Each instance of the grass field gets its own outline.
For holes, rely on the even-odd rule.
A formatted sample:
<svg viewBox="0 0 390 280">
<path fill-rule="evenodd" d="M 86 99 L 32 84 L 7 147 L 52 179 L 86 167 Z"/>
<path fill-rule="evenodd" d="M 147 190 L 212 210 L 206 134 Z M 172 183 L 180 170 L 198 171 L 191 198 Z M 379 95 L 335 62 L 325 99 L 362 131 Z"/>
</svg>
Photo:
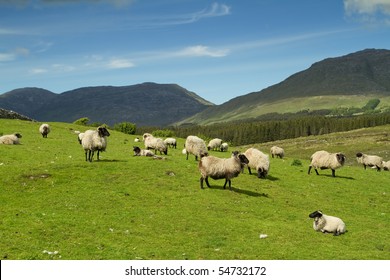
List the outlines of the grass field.
<svg viewBox="0 0 390 280">
<path fill-rule="evenodd" d="M 17 132 L 22 133 L 21 145 L 0 145 L 0 259 L 23 260 L 39 259 L 92 260 L 153 259 L 184 260 L 213 259 L 326 260 L 337 259 L 390 260 L 390 190 L 390 172 L 378 172 L 358 166 L 354 155 L 359 151 L 381 155 L 386 160 L 390 160 L 390 125 L 348 132 L 252 145 L 266 152 L 274 144 L 285 147 L 286 159 L 271 159 L 271 169 L 267 179 L 259 179 L 247 172 L 232 180 L 233 191 L 223 189 L 223 180 L 209 180 L 213 188 L 201 190 L 199 186 L 200 174 L 193 156 L 187 161 L 181 152 L 185 139 L 179 139 L 178 149 L 170 149 L 165 160 L 154 160 L 150 158 L 132 156 L 135 135 L 127 135 L 110 130 L 107 151 L 101 154 L 101 161 L 87 162 L 74 130 L 85 131 L 86 127 L 63 123 L 50 123 L 52 131 L 46 140 L 38 132 L 39 123 L 0 119 L 0 133 L 7 134 Z M 341 151 L 347 155 L 347 165 L 336 171 L 336 178 L 331 177 L 331 170 L 319 171 L 321 176 L 307 174 L 310 154 L 321 148 L 332 152 Z M 342 218 L 346 224 L 348 232 L 340 236 L 315 232 L 308 214 L 320 208 L 324 213 Z M 212 152 L 213 156 L 228 157 L 230 153 Z M 267 234 L 268 238 L 260 239 L 259 234 Z M 301 166 L 291 163 L 301 161 Z M 246 147 L 235 147 L 243 151 Z"/>
</svg>

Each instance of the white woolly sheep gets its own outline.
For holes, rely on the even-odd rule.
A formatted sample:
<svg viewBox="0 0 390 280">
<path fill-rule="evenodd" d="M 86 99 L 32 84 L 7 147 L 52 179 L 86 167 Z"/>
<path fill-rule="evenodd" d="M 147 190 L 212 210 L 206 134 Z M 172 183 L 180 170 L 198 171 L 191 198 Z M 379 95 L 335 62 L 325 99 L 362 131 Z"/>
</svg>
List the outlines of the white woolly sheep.
<svg viewBox="0 0 390 280">
<path fill-rule="evenodd" d="M 89 130 L 85 131 L 84 135 L 82 138 L 81 143 L 83 148 L 85 152 L 86 160 L 92 162 L 95 150 L 96 152 L 97 150 L 97 160 L 99 160 L 99 152 L 102 152 L 106 150 L 107 145 L 107 141 L 106 137 L 110 136 L 110 134 L 106 128 L 104 127 L 99 127 L 95 130 Z"/>
<path fill-rule="evenodd" d="M 78 133 L 78 140 L 81 145 L 82 142 L 82 138 L 84 137 L 85 133 Z"/>
<path fill-rule="evenodd" d="M 229 147 L 228 143 L 225 142 L 221 144 L 220 149 L 221 152 L 225 152 L 228 151 L 228 147 Z"/>
<path fill-rule="evenodd" d="M 39 131 L 43 137 L 43 138 L 47 138 L 47 136 L 50 132 L 50 128 L 49 124 L 43 124 L 39 127 Z"/>
<path fill-rule="evenodd" d="M 133 147 L 134 155 L 135 156 L 148 156 L 152 157 L 156 155 L 152 152 L 153 151 L 142 149 L 138 148 L 140 147 L 135 146 Z"/>
<path fill-rule="evenodd" d="M 134 140 L 134 142 L 140 142 L 139 136 L 138 138 L 137 136 Z"/>
<path fill-rule="evenodd" d="M 387 161 L 383 161 L 382 164 L 384 170 L 386 171 L 390 171 L 390 159 L 389 161 L 385 162 Z"/>
<path fill-rule="evenodd" d="M 159 151 L 161 155 L 163 152 L 166 156 L 167 155 L 168 149 L 168 147 L 161 138 L 157 138 L 152 135 L 148 133 L 145 133 L 143 136 L 145 147 L 147 149 L 154 149 L 156 154 L 158 150 Z"/>
<path fill-rule="evenodd" d="M 244 153 L 245 157 L 246 156 L 249 161 L 248 166 L 247 164 L 249 174 L 253 174 L 251 172 L 251 168 L 254 168 L 257 172 L 258 179 L 259 178 L 264 178 L 267 176 L 270 169 L 270 165 L 269 156 L 265 154 L 259 150 L 255 148 L 248 148 Z"/>
<path fill-rule="evenodd" d="M 187 161 L 188 159 L 189 154 L 193 154 L 195 156 L 195 160 L 199 160 L 197 159 L 203 157 L 208 156 L 207 148 L 205 143 L 203 139 L 199 138 L 200 137 L 189 135 L 186 139 L 185 145 L 185 149 L 183 150 L 183 154 L 185 151 Z"/>
<path fill-rule="evenodd" d="M 316 151 L 311 157 L 311 163 L 308 170 L 308 174 L 310 174 L 311 170 L 311 168 L 314 168 L 317 175 L 319 175 L 317 168 L 318 170 L 318 168 L 322 170 L 325 169 L 331 169 L 332 171 L 332 176 L 335 177 L 335 170 L 343 166 L 346 160 L 346 156 L 344 154 L 340 153 L 330 153 L 326 151 Z"/>
<path fill-rule="evenodd" d="M 357 159 L 357 162 L 363 164 L 365 170 L 367 166 L 376 168 L 378 172 L 379 171 L 383 168 L 383 158 L 375 155 L 367 155 L 360 152 L 359 151 L 356 155 Z"/>
<path fill-rule="evenodd" d="M 5 135 L 1 136 L 0 139 L 0 144 L 12 145 L 15 144 L 20 144 L 20 140 L 18 139 L 22 138 L 22 135 L 19 133 L 13 133 L 15 134 Z"/>
<path fill-rule="evenodd" d="M 333 235 L 337 236 L 346 232 L 346 228 L 345 224 L 340 218 L 323 214 L 321 210 L 317 210 L 310 214 L 309 215 L 310 218 L 314 218 L 313 225 L 314 230 L 316 231 L 320 231 L 324 233 L 333 233 Z"/>
<path fill-rule="evenodd" d="M 213 138 L 215 139 L 210 140 L 207 146 L 207 148 L 210 152 L 210 150 L 220 149 L 220 147 L 222 144 L 222 140 L 218 138 Z"/>
<path fill-rule="evenodd" d="M 276 146 L 272 146 L 270 149 L 270 153 L 273 159 L 275 156 L 281 158 L 281 160 L 284 156 L 284 149 L 280 147 Z"/>
<path fill-rule="evenodd" d="M 168 147 L 175 148 L 176 150 L 177 146 L 177 140 L 174 138 L 168 137 L 170 138 L 166 138 L 164 141 L 164 142 Z"/>
<path fill-rule="evenodd" d="M 227 182 L 229 185 L 229 189 L 232 190 L 231 185 L 231 179 L 238 176 L 241 171 L 241 166 L 249 162 L 247 158 L 244 154 L 238 154 L 237 154 L 229 158 L 220 158 L 212 156 L 203 157 L 199 162 L 198 167 L 201 174 L 200 182 L 200 186 L 203 190 L 203 181 L 205 181 L 207 186 L 210 188 L 210 185 L 208 181 L 208 176 L 215 180 L 220 179 L 226 179 L 223 187 L 225 190 Z"/>
</svg>

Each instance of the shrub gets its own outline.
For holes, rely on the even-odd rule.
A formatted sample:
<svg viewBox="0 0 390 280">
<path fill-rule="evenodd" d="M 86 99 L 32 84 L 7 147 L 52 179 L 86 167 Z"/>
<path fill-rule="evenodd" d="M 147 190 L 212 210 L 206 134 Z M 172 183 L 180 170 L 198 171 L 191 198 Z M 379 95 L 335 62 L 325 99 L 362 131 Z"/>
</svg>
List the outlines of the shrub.
<svg viewBox="0 0 390 280">
<path fill-rule="evenodd" d="M 74 124 L 87 126 L 89 121 L 89 118 L 85 117 L 81 118 L 73 122 Z"/>
<path fill-rule="evenodd" d="M 136 130 L 136 125 L 132 123 L 128 122 L 123 122 L 114 125 L 114 130 L 119 131 L 126 134 L 135 134 Z"/>
<path fill-rule="evenodd" d="M 166 129 L 164 130 L 156 130 L 152 132 L 152 135 L 156 137 L 170 137 L 174 136 L 174 132 L 172 130 Z"/>
</svg>

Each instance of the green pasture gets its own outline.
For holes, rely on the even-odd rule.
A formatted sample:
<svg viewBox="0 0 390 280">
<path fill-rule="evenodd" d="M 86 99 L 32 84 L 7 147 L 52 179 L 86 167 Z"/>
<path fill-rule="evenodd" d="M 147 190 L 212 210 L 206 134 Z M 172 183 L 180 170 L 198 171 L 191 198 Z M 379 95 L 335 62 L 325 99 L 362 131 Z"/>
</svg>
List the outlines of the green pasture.
<svg viewBox="0 0 390 280">
<path fill-rule="evenodd" d="M 111 130 L 106 153 L 102 153 L 100 161 L 86 162 L 83 150 L 77 140 L 76 130 L 85 131 L 87 127 L 64 123 L 50 123 L 52 131 L 45 140 L 38 132 L 39 122 L 0 119 L 0 134 L 22 133 L 21 145 L 0 145 L 0 259 L 20 260 L 47 259 L 80 260 L 120 260 L 127 259 L 162 260 L 258 259 L 273 260 L 329 260 L 338 259 L 390 260 L 390 172 L 365 169 L 356 163 L 355 154 L 359 151 L 378 154 L 390 161 L 390 125 L 341 133 L 250 145 L 267 152 L 274 143 L 285 148 L 286 159 L 271 159 L 271 169 L 267 179 L 260 179 L 245 172 L 232 180 L 233 190 L 223 189 L 224 180 L 210 180 L 212 188 L 200 189 L 197 163 L 192 155 L 188 161 L 181 152 L 185 139 L 179 139 L 178 148 L 169 150 L 164 160 L 133 156 L 132 149 L 136 135 L 127 135 Z M 336 171 L 336 178 L 331 177 L 331 170 L 320 170 L 320 176 L 307 174 L 310 154 L 321 149 L 336 152 L 340 151 L 347 155 L 347 165 Z M 320 208 L 324 213 L 342 218 L 346 224 L 348 232 L 340 236 L 315 232 L 308 214 Z M 233 149 L 245 150 L 248 146 L 231 148 L 228 153 L 212 152 L 215 156 L 228 157 Z M 266 234 L 267 238 L 261 239 L 259 234 Z"/>
</svg>

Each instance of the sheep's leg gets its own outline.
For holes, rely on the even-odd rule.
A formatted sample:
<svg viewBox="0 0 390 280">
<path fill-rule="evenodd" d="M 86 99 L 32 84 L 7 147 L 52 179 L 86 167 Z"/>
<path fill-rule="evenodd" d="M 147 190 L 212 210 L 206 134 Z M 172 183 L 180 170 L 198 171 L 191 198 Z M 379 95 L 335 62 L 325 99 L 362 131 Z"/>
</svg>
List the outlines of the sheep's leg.
<svg viewBox="0 0 390 280">
<path fill-rule="evenodd" d="M 319 175 L 318 170 L 316 168 L 314 169 L 317 175 Z"/>
<path fill-rule="evenodd" d="M 366 170 L 366 166 L 367 165 L 363 164 L 365 170 Z"/>
<path fill-rule="evenodd" d="M 89 161 L 92 162 L 94 154 L 94 151 L 90 150 L 89 151 Z"/>
<path fill-rule="evenodd" d="M 201 189 L 204 189 L 203 185 L 203 181 L 204 179 L 202 176 L 200 179 L 200 185 Z"/>
<path fill-rule="evenodd" d="M 381 171 L 381 168 L 378 166 L 376 166 L 378 172 Z"/>
<path fill-rule="evenodd" d="M 226 189 L 226 185 L 228 181 L 228 179 L 225 179 L 225 182 L 223 188 Z"/>
<path fill-rule="evenodd" d="M 252 174 L 251 171 L 250 167 L 248 165 L 248 171 L 250 175 Z"/>
<path fill-rule="evenodd" d="M 86 150 L 85 153 L 85 160 L 88 161 L 88 150 Z"/>
<path fill-rule="evenodd" d="M 205 179 L 206 184 L 210 189 L 211 187 L 208 180 L 208 175 Z"/>
<path fill-rule="evenodd" d="M 312 168 L 312 166 L 309 166 L 308 172 L 309 176 Z"/>
<path fill-rule="evenodd" d="M 99 149 L 97 152 L 97 160 L 99 160 Z"/>
<path fill-rule="evenodd" d="M 332 177 L 335 177 L 335 171 L 336 170 L 332 169 Z"/>
</svg>

